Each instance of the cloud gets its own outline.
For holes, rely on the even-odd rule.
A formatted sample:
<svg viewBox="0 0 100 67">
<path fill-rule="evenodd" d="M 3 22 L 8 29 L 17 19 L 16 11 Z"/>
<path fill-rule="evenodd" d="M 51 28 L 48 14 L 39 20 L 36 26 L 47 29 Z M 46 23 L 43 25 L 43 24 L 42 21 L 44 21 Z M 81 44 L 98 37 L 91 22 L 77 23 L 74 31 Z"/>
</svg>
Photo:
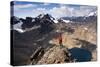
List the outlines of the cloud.
<svg viewBox="0 0 100 67">
<path fill-rule="evenodd" d="M 63 6 L 60 7 L 54 7 L 54 8 L 49 10 L 49 12 L 53 15 L 51 16 L 55 16 L 57 18 L 63 17 L 68 15 L 67 14 L 71 13 L 68 11 L 67 7 Z"/>
<path fill-rule="evenodd" d="M 64 17 L 69 16 L 67 17 L 76 16 L 85 16 L 89 14 L 91 12 L 96 10 L 96 7 L 85 6 L 81 6 L 77 8 L 74 7 L 64 6 L 65 5 L 58 7 L 53 7 L 52 9 L 48 9 L 48 10 L 45 8 L 38 8 L 34 10 L 33 11 L 33 12 L 35 15 L 36 16 L 40 14 L 41 14 L 45 13 L 43 14 L 47 13 L 51 14 L 53 17 L 57 18 Z"/>
<path fill-rule="evenodd" d="M 14 9 L 17 10 L 21 10 L 19 9 L 25 8 L 36 7 L 38 5 L 29 4 L 26 4 L 22 5 L 14 5 Z"/>
<path fill-rule="evenodd" d="M 97 7 L 91 6 L 81 6 L 80 5 L 79 10 L 75 10 L 75 8 L 73 12 L 75 11 L 75 16 L 85 16 L 89 14 L 90 12 L 94 12 L 97 11 Z"/>
<path fill-rule="evenodd" d="M 22 4 L 20 5 L 18 4 L 14 6 L 16 8 L 14 9 L 16 12 L 16 16 L 19 12 L 19 15 L 22 15 L 26 17 L 26 16 L 30 16 L 35 17 L 39 15 L 40 14 L 46 14 L 47 13 L 52 15 L 53 17 L 58 18 L 65 17 L 80 16 L 87 16 L 89 13 L 97 10 L 97 7 L 93 6 L 76 6 L 72 5 L 74 6 L 64 5 L 66 4 L 57 6 L 56 5 L 52 6 L 50 6 L 54 4 L 52 4 L 44 3 L 40 5 L 32 4 Z M 30 10 L 30 7 L 34 8 Z M 21 9 L 23 8 L 29 8 L 27 9 Z"/>
<path fill-rule="evenodd" d="M 58 7 L 54 7 L 54 8 L 50 10 L 51 14 L 56 16 L 57 17 L 64 17 L 69 16 L 67 17 L 76 16 L 87 16 L 90 12 L 94 12 L 97 11 L 97 7 L 91 6 L 81 6 L 76 8 L 73 6 L 74 7 L 67 6 L 63 6 L 65 5 Z"/>
<path fill-rule="evenodd" d="M 36 8 L 38 9 L 34 9 L 32 10 L 33 16 L 34 17 L 38 16 L 40 14 L 44 14 L 48 13 L 48 10 L 45 8 Z"/>
<path fill-rule="evenodd" d="M 68 9 L 64 6 L 60 7 L 55 7 L 51 9 L 48 9 L 48 10 L 45 8 L 38 8 L 34 10 L 34 8 L 32 12 L 34 13 L 34 16 L 36 16 L 40 14 L 46 14 L 47 13 L 52 15 L 53 17 L 58 18 L 65 16 L 68 16 L 66 15 L 70 13 L 70 11 L 68 11 Z"/>
</svg>

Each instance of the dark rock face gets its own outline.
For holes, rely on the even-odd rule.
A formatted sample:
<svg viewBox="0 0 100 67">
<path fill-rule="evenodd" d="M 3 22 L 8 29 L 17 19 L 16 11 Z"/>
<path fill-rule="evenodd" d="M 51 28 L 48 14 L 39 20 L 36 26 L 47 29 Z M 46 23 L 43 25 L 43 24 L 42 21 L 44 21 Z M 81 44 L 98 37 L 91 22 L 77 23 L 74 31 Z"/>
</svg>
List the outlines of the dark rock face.
<svg viewBox="0 0 100 67">
<path fill-rule="evenodd" d="M 12 16 L 11 19 L 11 25 L 13 25 L 19 23 L 20 21 L 18 17 Z"/>
<path fill-rule="evenodd" d="M 23 21 L 22 28 L 23 29 L 27 28 L 31 28 L 33 26 L 32 19 L 34 18 L 30 17 L 26 17 L 26 19 L 20 19 Z"/>
<path fill-rule="evenodd" d="M 39 26 L 42 27 L 38 30 L 40 30 L 40 33 L 47 33 L 53 30 L 53 25 L 54 23 L 52 19 L 51 18 L 55 19 L 48 14 L 46 14 L 42 16 L 42 14 L 40 14 L 40 15 L 34 18 L 30 17 L 26 17 L 26 19 L 21 18 L 17 19 L 16 17 L 12 17 L 11 20 L 11 24 L 15 24 L 21 21 L 22 23 L 23 21 L 22 28 L 24 30 L 28 28 L 31 28 L 35 26 Z"/>
<path fill-rule="evenodd" d="M 41 23 L 37 23 L 41 26 L 40 31 L 40 33 L 47 33 L 53 30 L 53 26 L 54 22 L 52 21 L 50 17 L 52 17 L 48 14 L 44 15 L 41 19 L 39 16 L 41 16 L 40 14 L 38 17 L 40 18 L 35 18 L 38 20 L 35 20 Z"/>
<path fill-rule="evenodd" d="M 13 65 L 18 65 L 16 66 L 21 65 L 28 65 L 26 64 L 30 65 L 27 63 L 30 58 L 31 54 L 35 52 L 38 47 L 42 46 L 43 47 L 44 45 L 45 49 L 47 49 L 45 48 L 52 46 L 50 44 L 46 44 L 48 43 L 48 39 L 43 35 L 43 37 L 40 33 L 39 35 L 40 30 L 36 29 L 34 30 L 32 30 L 28 32 L 22 33 L 20 33 L 14 30 L 11 30 L 12 35 L 11 33 L 12 37 L 12 45 L 13 49 L 12 47 L 13 54 L 12 52 L 13 56 L 12 61 L 13 61 Z M 43 40 L 39 41 L 37 40 L 44 38 L 42 37 L 46 38 Z"/>
</svg>

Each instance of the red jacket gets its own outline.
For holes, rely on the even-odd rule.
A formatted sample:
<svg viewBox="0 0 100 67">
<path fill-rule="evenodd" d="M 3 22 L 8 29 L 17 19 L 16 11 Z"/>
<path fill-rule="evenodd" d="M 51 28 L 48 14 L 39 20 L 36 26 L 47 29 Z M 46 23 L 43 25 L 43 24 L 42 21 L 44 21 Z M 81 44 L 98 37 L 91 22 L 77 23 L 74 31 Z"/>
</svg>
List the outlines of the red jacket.
<svg viewBox="0 0 100 67">
<path fill-rule="evenodd" d="M 60 46 L 62 43 L 62 34 L 60 34 L 58 38 Z"/>
</svg>

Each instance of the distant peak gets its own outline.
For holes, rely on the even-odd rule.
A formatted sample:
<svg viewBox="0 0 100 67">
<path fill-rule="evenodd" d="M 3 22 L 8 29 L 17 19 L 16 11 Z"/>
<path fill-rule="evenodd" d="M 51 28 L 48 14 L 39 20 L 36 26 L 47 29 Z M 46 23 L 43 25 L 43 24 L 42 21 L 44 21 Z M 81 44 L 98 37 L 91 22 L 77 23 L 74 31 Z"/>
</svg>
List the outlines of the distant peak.
<svg viewBox="0 0 100 67">
<path fill-rule="evenodd" d="M 87 15 L 90 16 L 97 16 L 97 11 L 93 11 L 95 12 L 91 12 Z"/>
</svg>

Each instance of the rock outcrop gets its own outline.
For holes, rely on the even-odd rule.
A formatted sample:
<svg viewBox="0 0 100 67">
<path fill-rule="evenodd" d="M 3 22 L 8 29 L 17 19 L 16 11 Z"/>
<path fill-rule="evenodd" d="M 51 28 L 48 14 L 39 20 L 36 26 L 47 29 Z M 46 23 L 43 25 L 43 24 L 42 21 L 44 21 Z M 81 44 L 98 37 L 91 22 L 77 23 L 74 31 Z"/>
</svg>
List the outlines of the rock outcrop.
<svg viewBox="0 0 100 67">
<path fill-rule="evenodd" d="M 71 58 L 69 56 L 70 54 L 66 48 L 62 46 L 53 46 L 53 47 L 49 49 L 37 63 L 38 64 L 56 64 L 60 63 L 71 62 Z"/>
</svg>

